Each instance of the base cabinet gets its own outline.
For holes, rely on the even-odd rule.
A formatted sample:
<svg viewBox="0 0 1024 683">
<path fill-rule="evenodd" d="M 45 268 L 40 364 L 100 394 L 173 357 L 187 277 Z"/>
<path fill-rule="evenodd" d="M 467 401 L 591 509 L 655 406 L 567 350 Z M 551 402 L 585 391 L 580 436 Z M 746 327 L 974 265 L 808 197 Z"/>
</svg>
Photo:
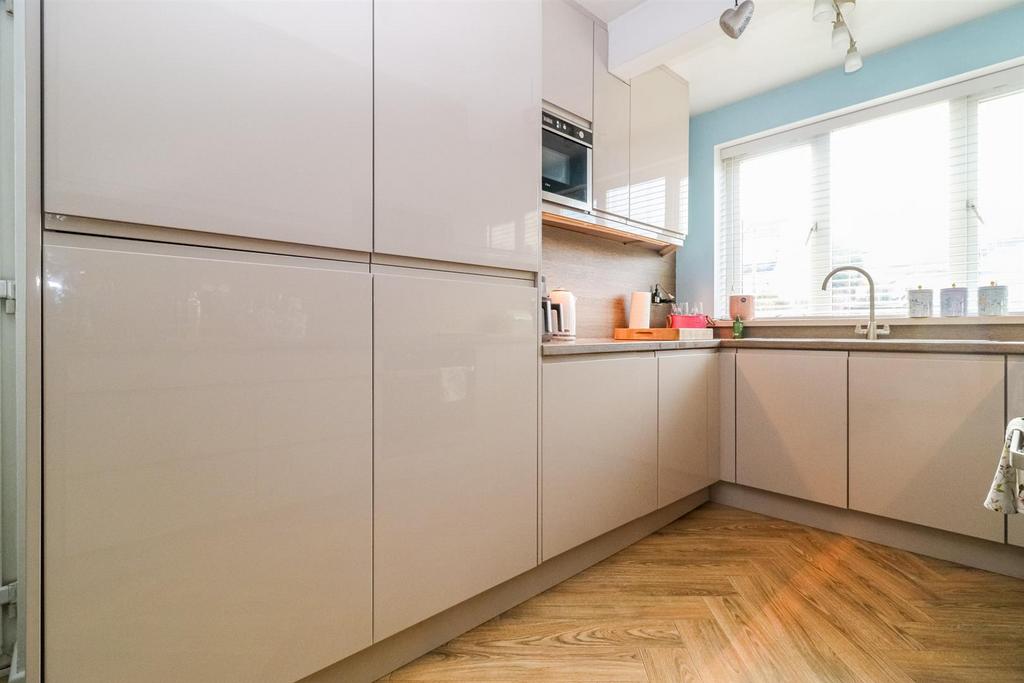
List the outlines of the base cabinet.
<svg viewBox="0 0 1024 683">
<path fill-rule="evenodd" d="M 656 509 L 658 504 L 658 361 L 653 353 L 632 353 L 624 356 L 552 357 L 543 362 L 542 479 L 542 558 L 546 560 Z"/>
<path fill-rule="evenodd" d="M 662 507 L 708 486 L 719 479 L 718 440 L 718 354 L 714 351 L 671 351 L 658 353 L 658 506 Z"/>
<path fill-rule="evenodd" d="M 1024 417 L 1024 356 L 1009 356 L 1007 360 L 1006 377 L 1007 421 L 1017 417 Z M 1007 540 L 1010 544 L 1024 547 L 1024 514 L 1007 515 Z"/>
<path fill-rule="evenodd" d="M 371 284 L 368 266 L 50 233 L 44 251 L 44 624 L 46 680 L 61 683 L 205 680 L 231 682 L 298 680 L 371 644 Z"/>
<path fill-rule="evenodd" d="M 718 453 L 719 457 L 719 479 L 730 482 L 736 482 L 736 351 L 732 349 L 721 349 L 718 354 L 718 365 L 719 399 L 718 403 L 719 417 L 718 425 L 719 431 Z"/>
<path fill-rule="evenodd" d="M 738 350 L 736 362 L 736 481 L 740 484 L 844 508 L 847 503 L 847 352 L 763 350 Z"/>
<path fill-rule="evenodd" d="M 1003 518 L 980 505 L 990 485 L 1004 429 L 1004 356 L 855 353 L 850 356 L 850 508 L 861 511 L 998 542 L 1003 542 Z"/>
<path fill-rule="evenodd" d="M 537 425 L 538 421 L 537 292 L 532 283 L 508 284 L 508 279 L 434 274 L 427 271 L 381 268 L 374 276 L 374 640 L 380 640 L 536 566 L 537 562 Z"/>
</svg>

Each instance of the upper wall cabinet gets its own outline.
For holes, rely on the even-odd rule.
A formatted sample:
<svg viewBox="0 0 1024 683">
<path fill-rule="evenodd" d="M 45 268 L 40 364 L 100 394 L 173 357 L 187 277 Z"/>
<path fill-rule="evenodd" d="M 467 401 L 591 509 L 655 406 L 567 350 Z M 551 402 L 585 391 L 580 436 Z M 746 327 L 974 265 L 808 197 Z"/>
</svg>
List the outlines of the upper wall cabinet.
<svg viewBox="0 0 1024 683">
<path fill-rule="evenodd" d="M 45 9 L 44 38 L 45 155 L 43 168 L 46 212 L 359 250 L 371 248 L 372 6 L 370 0 L 331 0 L 313 3 L 260 3 L 207 0 L 203 2 L 109 2 L 105 0 L 47 0 Z"/>
<path fill-rule="evenodd" d="M 685 235 L 687 231 L 688 193 L 688 154 L 689 120 L 688 87 L 686 82 L 661 67 L 633 79 L 630 84 L 630 102 L 629 219 Z"/>
<path fill-rule="evenodd" d="M 594 107 L 594 21 L 565 0 L 543 0 L 543 95 L 544 99 L 588 121 L 595 119 Z"/>
<path fill-rule="evenodd" d="M 376 0 L 374 7 L 375 73 L 375 219 L 374 250 L 382 253 L 532 271 L 538 270 L 540 237 L 541 13 L 538 0 L 504 0 L 493 2 L 452 2 L 441 0 Z"/>
<path fill-rule="evenodd" d="M 595 39 L 594 80 L 594 115 L 593 130 L 594 138 L 593 161 L 593 209 L 622 218 L 629 218 L 630 138 L 630 85 L 609 73 L 607 64 L 608 43 L 607 30 L 595 25 L 594 32 Z"/>
</svg>

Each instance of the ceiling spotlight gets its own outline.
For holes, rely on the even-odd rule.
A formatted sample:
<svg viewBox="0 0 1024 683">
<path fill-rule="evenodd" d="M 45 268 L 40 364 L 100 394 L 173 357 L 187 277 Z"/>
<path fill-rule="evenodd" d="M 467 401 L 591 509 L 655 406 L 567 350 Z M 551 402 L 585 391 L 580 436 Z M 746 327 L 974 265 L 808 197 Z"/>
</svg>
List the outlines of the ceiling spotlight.
<svg viewBox="0 0 1024 683">
<path fill-rule="evenodd" d="M 863 61 L 855 42 L 851 38 L 846 56 L 844 62 L 844 71 L 848 74 L 853 73 L 861 69 L 863 65 Z"/>
<path fill-rule="evenodd" d="M 848 26 L 844 19 L 842 13 L 837 13 L 834 19 L 831 39 L 833 47 L 839 47 L 849 43 L 852 39 Z"/>
<path fill-rule="evenodd" d="M 753 0 L 745 0 L 741 3 L 737 0 L 735 0 L 735 6 L 724 11 L 720 18 L 720 26 L 725 34 L 734 39 L 738 39 L 747 27 L 752 17 L 754 10 L 754 4 Z"/>
<path fill-rule="evenodd" d="M 814 0 L 812 14 L 813 21 L 822 22 L 827 21 L 831 19 L 836 11 L 833 0 Z"/>
</svg>

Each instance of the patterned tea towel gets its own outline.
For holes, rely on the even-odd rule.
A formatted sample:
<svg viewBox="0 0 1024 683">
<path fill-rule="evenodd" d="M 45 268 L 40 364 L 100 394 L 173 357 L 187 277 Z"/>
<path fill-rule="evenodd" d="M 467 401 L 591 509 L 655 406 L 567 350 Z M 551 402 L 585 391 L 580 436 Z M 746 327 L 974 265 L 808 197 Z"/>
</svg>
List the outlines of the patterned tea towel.
<svg viewBox="0 0 1024 683">
<path fill-rule="evenodd" d="M 1024 513 L 1024 470 L 1020 469 L 1024 462 L 1011 463 L 1011 439 L 1016 431 L 1024 432 L 1024 418 L 1016 418 L 1008 424 L 1004 444 L 994 479 L 984 505 L 989 510 L 1006 514 Z M 1018 455 L 1018 461 L 1022 460 Z"/>
</svg>

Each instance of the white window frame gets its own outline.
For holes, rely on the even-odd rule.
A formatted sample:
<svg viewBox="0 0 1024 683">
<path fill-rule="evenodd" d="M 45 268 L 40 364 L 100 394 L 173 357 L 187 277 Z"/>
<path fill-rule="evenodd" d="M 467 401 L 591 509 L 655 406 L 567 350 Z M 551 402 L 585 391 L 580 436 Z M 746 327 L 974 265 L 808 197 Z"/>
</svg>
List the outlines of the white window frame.
<svg viewBox="0 0 1024 683">
<path fill-rule="evenodd" d="M 716 316 L 727 317 L 727 312 L 719 310 L 722 259 L 720 235 L 724 203 L 726 196 L 724 161 L 742 155 L 763 154 L 822 136 L 836 129 L 944 100 L 968 99 L 969 105 L 963 115 L 977 117 L 977 102 L 1002 88 L 1019 89 L 1024 81 L 1024 56 L 922 86 L 716 145 L 714 149 L 714 307 Z M 1024 324 L 1024 315 L 1017 314 L 992 318 L 979 317 L 910 319 L 884 316 L 889 324 L 976 324 L 980 321 L 990 324 Z M 809 315 L 796 317 L 776 317 L 748 321 L 752 324 L 781 326 L 800 325 L 844 325 L 859 321 L 860 317 L 818 316 Z M 830 249 L 829 215 L 816 206 L 813 240 L 816 251 Z M 965 201 L 961 211 L 970 232 L 976 234 L 978 225 L 977 216 L 969 210 Z M 972 195 L 976 195 L 977 170 L 973 162 L 968 170 Z M 815 154 L 828 155 L 827 145 L 815 147 Z M 969 287 L 976 284 L 976 274 L 964 281 Z M 969 125 L 970 136 L 977 135 L 977 125 Z"/>
</svg>

